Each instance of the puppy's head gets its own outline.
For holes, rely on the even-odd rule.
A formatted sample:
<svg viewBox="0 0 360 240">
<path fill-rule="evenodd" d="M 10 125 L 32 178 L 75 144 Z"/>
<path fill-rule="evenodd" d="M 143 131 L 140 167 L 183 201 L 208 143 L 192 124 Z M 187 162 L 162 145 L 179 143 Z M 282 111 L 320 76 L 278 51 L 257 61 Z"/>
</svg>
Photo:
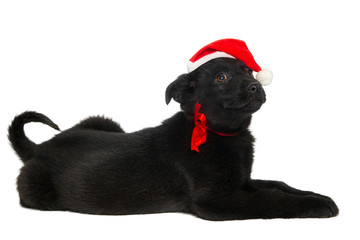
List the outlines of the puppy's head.
<svg viewBox="0 0 360 240">
<path fill-rule="evenodd" d="M 200 112 L 204 113 L 207 118 L 207 123 L 210 128 L 226 131 L 233 131 L 239 128 L 242 121 L 258 110 L 266 100 L 265 93 L 260 83 L 253 77 L 252 70 L 246 66 L 244 62 L 238 59 L 226 58 L 216 58 L 204 64 L 191 73 L 182 75 L 167 87 L 166 92 L 166 103 L 168 104 L 172 98 L 176 101 L 180 103 L 182 108 L 189 119 L 193 117 L 196 101 L 202 106 Z"/>
</svg>

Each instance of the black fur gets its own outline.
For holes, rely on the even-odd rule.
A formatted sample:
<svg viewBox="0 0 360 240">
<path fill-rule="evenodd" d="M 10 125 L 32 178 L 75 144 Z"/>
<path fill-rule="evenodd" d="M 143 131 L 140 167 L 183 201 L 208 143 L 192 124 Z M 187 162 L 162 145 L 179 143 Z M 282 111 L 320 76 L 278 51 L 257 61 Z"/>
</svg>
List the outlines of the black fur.
<svg viewBox="0 0 360 240">
<path fill-rule="evenodd" d="M 56 125 L 44 115 L 32 112 L 26 112 L 16 117 L 9 129 L 9 138 L 13 147 L 25 164 L 17 180 L 21 204 L 26 207 L 44 210 L 63 210 L 94 214 L 135 214 L 169 212 L 185 212 L 207 220 L 223 220 L 265 218 L 304 218 L 311 217 L 320 218 L 337 216 L 338 212 L 336 204 L 328 197 L 292 188 L 281 182 L 250 179 L 253 160 L 253 137 L 248 129 L 252 113 L 258 110 L 265 101 L 265 93 L 244 63 L 238 60 L 226 58 L 221 58 L 210 61 L 189 74 L 182 75 L 166 89 L 166 103 L 173 99 L 181 104 L 182 111 L 165 121 L 160 126 L 126 134 L 116 122 L 100 117 L 90 118 L 59 134 L 49 141 L 37 145 L 27 139 L 23 130 L 23 124 L 33 121 L 42 122 L 56 129 Z M 237 136 L 228 137 L 220 136 L 209 131 L 206 142 L 199 147 L 199 152 L 191 151 L 190 146 L 194 124 L 193 119 L 194 107 L 197 101 L 202 105 L 200 112 L 206 114 L 208 127 L 215 131 L 226 133 L 240 132 Z"/>
</svg>

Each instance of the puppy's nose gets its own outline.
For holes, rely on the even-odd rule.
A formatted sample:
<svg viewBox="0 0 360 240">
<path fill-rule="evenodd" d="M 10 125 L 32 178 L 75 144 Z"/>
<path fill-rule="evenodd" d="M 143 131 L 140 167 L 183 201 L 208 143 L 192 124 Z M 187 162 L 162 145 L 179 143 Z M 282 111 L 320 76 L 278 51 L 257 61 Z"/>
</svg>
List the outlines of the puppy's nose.
<svg viewBox="0 0 360 240">
<path fill-rule="evenodd" d="M 251 84 L 248 88 L 249 92 L 251 93 L 255 93 L 259 91 L 261 89 L 261 85 L 258 83 L 255 83 Z"/>
</svg>

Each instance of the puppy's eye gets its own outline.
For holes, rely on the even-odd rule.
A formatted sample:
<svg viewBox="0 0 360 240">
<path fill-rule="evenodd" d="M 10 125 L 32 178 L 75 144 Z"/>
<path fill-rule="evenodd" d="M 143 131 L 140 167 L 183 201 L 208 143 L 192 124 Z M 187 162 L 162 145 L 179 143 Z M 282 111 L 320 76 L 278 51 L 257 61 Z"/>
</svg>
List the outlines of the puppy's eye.
<svg viewBox="0 0 360 240">
<path fill-rule="evenodd" d="M 216 79 L 218 83 L 219 82 L 224 82 L 229 80 L 230 78 L 230 76 L 228 74 L 222 73 L 218 75 Z"/>
</svg>

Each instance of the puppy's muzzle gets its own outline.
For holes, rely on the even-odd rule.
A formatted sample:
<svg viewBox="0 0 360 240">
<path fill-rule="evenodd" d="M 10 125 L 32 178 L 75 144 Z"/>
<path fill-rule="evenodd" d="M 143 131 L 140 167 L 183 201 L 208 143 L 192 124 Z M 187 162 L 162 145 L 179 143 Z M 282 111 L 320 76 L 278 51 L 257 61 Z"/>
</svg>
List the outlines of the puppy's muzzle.
<svg viewBox="0 0 360 240">
<path fill-rule="evenodd" d="M 262 101 L 262 103 L 265 103 L 266 99 L 265 91 L 263 89 L 261 85 L 262 84 L 255 82 L 257 83 L 251 83 L 248 87 L 247 89 L 249 93 L 254 99 L 258 99 Z"/>
</svg>

